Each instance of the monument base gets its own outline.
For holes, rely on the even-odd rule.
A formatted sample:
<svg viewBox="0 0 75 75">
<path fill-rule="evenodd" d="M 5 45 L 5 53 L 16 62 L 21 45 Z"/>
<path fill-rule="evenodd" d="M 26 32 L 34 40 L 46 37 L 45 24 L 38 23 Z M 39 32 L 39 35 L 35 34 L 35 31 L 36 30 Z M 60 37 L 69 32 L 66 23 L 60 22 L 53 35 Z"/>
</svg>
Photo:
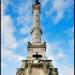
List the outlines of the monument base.
<svg viewBox="0 0 75 75">
<path fill-rule="evenodd" d="M 53 67 L 52 62 L 52 60 L 37 60 L 39 61 L 33 60 L 22 60 L 22 64 L 21 68 L 18 68 L 17 71 L 16 75 L 58 75 L 58 69 Z"/>
</svg>

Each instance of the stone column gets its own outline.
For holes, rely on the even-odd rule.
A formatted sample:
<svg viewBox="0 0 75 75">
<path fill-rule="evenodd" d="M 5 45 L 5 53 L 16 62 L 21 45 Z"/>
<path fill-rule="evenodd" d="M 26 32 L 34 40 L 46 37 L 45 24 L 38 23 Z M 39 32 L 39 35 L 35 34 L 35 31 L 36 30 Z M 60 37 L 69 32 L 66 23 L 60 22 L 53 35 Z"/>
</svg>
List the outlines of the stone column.
<svg viewBox="0 0 75 75">
<path fill-rule="evenodd" d="M 32 42 L 33 44 L 40 43 L 41 43 L 41 37 L 42 31 L 40 25 L 40 5 L 33 5 L 33 22 L 32 33 L 31 31 L 32 35 Z"/>
</svg>

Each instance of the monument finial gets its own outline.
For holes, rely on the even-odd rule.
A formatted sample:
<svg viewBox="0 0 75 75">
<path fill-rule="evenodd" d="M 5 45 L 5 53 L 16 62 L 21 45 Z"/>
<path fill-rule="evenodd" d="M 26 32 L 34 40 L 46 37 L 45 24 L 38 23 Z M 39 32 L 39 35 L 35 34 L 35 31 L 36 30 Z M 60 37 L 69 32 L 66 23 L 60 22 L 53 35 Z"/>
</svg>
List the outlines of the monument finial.
<svg viewBox="0 0 75 75">
<path fill-rule="evenodd" d="M 40 4 L 39 0 L 35 0 L 35 4 Z"/>
</svg>

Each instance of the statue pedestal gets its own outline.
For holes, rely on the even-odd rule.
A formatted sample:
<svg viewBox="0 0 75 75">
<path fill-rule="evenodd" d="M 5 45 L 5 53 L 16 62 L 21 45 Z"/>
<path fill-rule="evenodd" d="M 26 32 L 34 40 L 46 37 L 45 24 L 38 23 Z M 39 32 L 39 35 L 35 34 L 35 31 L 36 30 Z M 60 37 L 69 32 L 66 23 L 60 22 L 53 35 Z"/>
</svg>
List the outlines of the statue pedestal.
<svg viewBox="0 0 75 75">
<path fill-rule="evenodd" d="M 56 67 L 55 69 L 52 64 L 52 60 L 42 60 L 35 62 L 35 60 L 22 60 L 22 64 L 21 68 L 18 68 L 17 70 L 17 74 L 15 75 L 58 75 L 58 71 Z"/>
</svg>

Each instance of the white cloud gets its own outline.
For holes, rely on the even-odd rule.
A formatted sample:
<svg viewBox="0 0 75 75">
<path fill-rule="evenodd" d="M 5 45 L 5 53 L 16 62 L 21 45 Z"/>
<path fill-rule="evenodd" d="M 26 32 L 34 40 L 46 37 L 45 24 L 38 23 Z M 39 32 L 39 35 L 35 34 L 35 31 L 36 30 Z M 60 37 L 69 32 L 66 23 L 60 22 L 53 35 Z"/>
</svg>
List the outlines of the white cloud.
<svg viewBox="0 0 75 75">
<path fill-rule="evenodd" d="M 10 16 L 3 16 L 1 19 L 1 43 L 6 45 L 7 47 L 12 48 L 16 48 L 17 47 L 17 43 L 15 38 L 13 34 L 13 33 L 15 30 L 12 25 L 12 20 Z"/>
<path fill-rule="evenodd" d="M 2 5 L 1 10 L 2 10 L 1 14 L 2 12 L 1 17 L 1 44 L 4 46 L 11 48 L 16 48 L 17 46 L 16 40 L 13 34 L 15 31 L 15 29 L 13 25 L 13 21 L 11 16 L 7 15 L 5 15 L 6 6 L 8 5 L 9 0 L 7 0 L 4 5 L 4 2 L 3 4 L 4 0 L 1 4 Z"/>
<path fill-rule="evenodd" d="M 25 27 L 26 26 L 30 26 L 31 23 L 30 23 L 32 19 L 32 18 L 31 14 L 33 13 L 28 10 L 32 8 L 31 7 L 30 5 L 32 5 L 32 1 L 33 0 L 29 1 L 29 0 L 25 2 L 27 3 L 21 3 L 23 4 L 19 5 L 18 9 L 19 13 L 18 11 L 19 17 L 18 15 L 17 20 L 18 24 L 19 24 Z"/>
<path fill-rule="evenodd" d="M 24 39 L 23 39 L 25 44 L 26 43 L 28 42 L 28 39 L 30 39 L 29 34 L 30 34 L 32 23 L 31 25 L 32 19 L 32 15 L 31 17 L 32 11 L 31 13 L 29 9 L 33 8 L 31 7 L 32 3 L 32 0 L 30 1 L 28 0 L 23 2 L 22 1 L 21 5 L 19 5 L 17 9 L 18 11 L 18 15 L 20 15 L 16 18 L 17 20 L 17 25 L 20 25 L 21 27 L 19 30 L 20 33 L 26 35 Z"/>
<path fill-rule="evenodd" d="M 74 27 L 72 27 L 68 28 L 65 32 L 66 36 L 67 34 L 69 38 L 68 44 L 71 50 L 74 52 Z"/>
<path fill-rule="evenodd" d="M 1 5 L 1 60 L 3 61 L 7 60 L 6 61 L 10 60 L 14 60 L 16 62 L 17 61 L 21 61 L 22 58 L 25 58 L 20 55 L 16 54 L 14 50 L 12 49 L 16 49 L 18 44 L 17 43 L 16 38 L 15 38 L 13 33 L 16 31 L 16 30 L 13 24 L 13 19 L 10 15 L 6 15 L 5 11 L 8 5 L 10 0 L 2 0 Z M 1 64 L 4 66 L 6 65 L 4 64 L 5 62 Z"/>
<path fill-rule="evenodd" d="M 17 54 L 12 50 L 11 50 L 4 48 L 0 49 L 2 50 L 1 53 L 1 59 L 4 60 L 14 60 L 16 62 L 21 61 L 21 59 L 25 58 L 23 57 L 22 56 Z"/>
<path fill-rule="evenodd" d="M 59 45 L 61 44 L 55 43 L 48 43 L 47 45 L 47 49 L 46 54 L 49 60 L 50 59 L 55 60 L 55 61 L 59 60 L 63 60 L 65 57 L 65 56 L 64 52 L 61 51 L 63 51 L 61 47 Z M 57 54 L 53 53 L 57 51 Z"/>
<path fill-rule="evenodd" d="M 2 10 L 1 8 L 2 12 L 1 10 L 1 57 L 2 55 L 1 59 L 4 60 L 9 60 L 20 61 L 22 61 L 20 60 L 24 58 L 24 59 L 26 58 L 22 56 L 15 53 L 16 52 L 12 49 L 16 49 L 18 45 L 18 43 L 21 44 L 17 41 L 16 40 L 16 39 L 13 34 L 16 30 L 13 24 L 13 19 L 10 15 L 6 15 L 5 12 L 6 9 L 8 4 L 9 4 L 9 0 L 4 2 L 3 0 L 1 4 L 2 8 L 1 6 Z M 24 25 L 25 21 L 27 21 L 28 20 L 29 22 L 28 17 L 29 19 L 28 15 L 27 17 L 23 15 L 25 14 L 24 11 L 27 11 L 29 7 L 29 3 L 30 4 L 29 2 L 28 7 L 24 8 L 26 7 L 20 8 L 18 9 L 22 11 L 23 12 L 19 12 L 19 17 L 17 17 L 21 20 L 19 20 L 22 24 L 22 21 Z M 20 29 L 21 34 L 22 33 L 26 32 L 24 33 L 28 33 L 31 31 L 27 29 L 30 28 L 26 25 L 28 24 L 26 23 L 25 28 Z M 26 43 L 27 40 L 28 42 L 28 38 L 26 38 L 22 40 L 24 41 L 22 42 Z M 26 17 L 25 20 L 23 20 L 24 18 L 25 17 Z M 23 10 L 23 8 L 25 9 L 27 10 Z"/>
<path fill-rule="evenodd" d="M 52 21 L 53 19 L 53 22 L 57 24 L 63 17 L 64 19 L 64 13 L 68 11 L 68 8 L 70 11 L 70 6 L 71 8 L 73 4 L 73 0 L 72 1 L 70 0 L 52 0 L 49 4 L 48 2 L 48 6 L 52 8 L 50 8 L 46 9 L 45 13 L 47 17 L 49 17 L 52 16 Z M 54 15 L 54 13 L 55 11 L 56 15 Z M 52 4 L 52 6 L 49 5 Z M 53 15 L 55 16 L 53 16 L 51 15 Z"/>
<path fill-rule="evenodd" d="M 59 75 L 74 75 L 74 67 L 66 64 L 64 65 L 60 65 L 62 66 L 58 67 Z M 66 66 L 65 67 L 65 65 L 66 65 Z"/>
<path fill-rule="evenodd" d="M 6 6 L 5 9 L 7 7 L 10 1 L 11 0 L 1 0 L 1 4 L 5 5 Z"/>
<path fill-rule="evenodd" d="M 63 16 L 63 12 L 65 8 L 65 1 L 63 0 L 55 0 L 53 3 L 53 8 L 57 13 L 57 14 L 54 18 L 55 23 L 57 23 L 62 17 L 63 19 L 64 14 Z M 63 7 L 63 5 L 64 5 L 64 6 Z"/>
<path fill-rule="evenodd" d="M 24 34 L 28 33 L 29 35 L 31 31 L 31 28 L 27 27 L 22 28 L 20 29 L 20 33 Z"/>
<path fill-rule="evenodd" d="M 7 66 L 6 65 L 4 62 L 1 62 L 1 69 L 3 69 Z"/>
<path fill-rule="evenodd" d="M 74 68 L 70 67 L 69 69 L 69 67 L 65 69 L 66 73 L 65 71 L 66 75 L 74 75 Z M 64 75 L 65 75 L 65 74 L 64 73 Z"/>
<path fill-rule="evenodd" d="M 61 53 L 60 51 L 56 57 L 56 59 L 61 59 L 61 60 L 65 58 L 65 55 L 62 51 L 61 49 Z"/>
<path fill-rule="evenodd" d="M 69 57 L 68 53 L 67 56 L 65 53 L 66 47 L 68 47 L 69 51 L 73 53 L 74 53 L 74 27 L 70 28 L 68 28 L 65 32 L 67 37 L 68 35 L 70 37 L 68 41 L 66 42 L 64 39 L 55 41 L 50 43 L 47 42 L 47 47 L 46 54 L 48 58 L 56 61 L 61 60 L 67 59 L 65 60 L 69 59 L 67 57 L 68 54 Z"/>
</svg>

